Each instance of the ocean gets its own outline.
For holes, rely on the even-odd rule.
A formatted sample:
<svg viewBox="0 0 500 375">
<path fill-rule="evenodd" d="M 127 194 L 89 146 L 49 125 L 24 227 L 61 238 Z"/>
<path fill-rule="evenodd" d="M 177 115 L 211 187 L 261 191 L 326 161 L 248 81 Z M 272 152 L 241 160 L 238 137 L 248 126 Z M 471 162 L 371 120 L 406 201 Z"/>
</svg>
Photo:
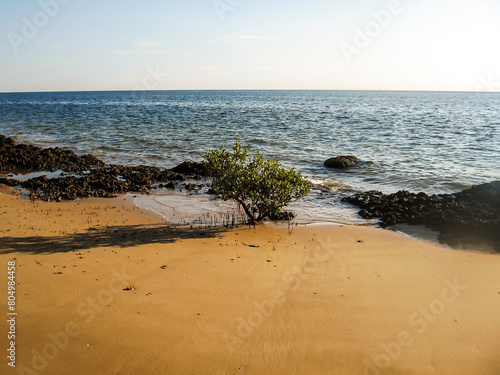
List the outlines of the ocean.
<svg viewBox="0 0 500 375">
<path fill-rule="evenodd" d="M 291 205 L 299 222 L 333 222 L 362 224 L 367 222 L 357 216 L 355 208 L 340 202 L 342 196 L 365 190 L 378 190 L 387 193 L 403 190 L 431 193 L 448 193 L 465 189 L 473 185 L 500 179 L 500 93 L 333 91 L 133 91 L 120 92 L 0 93 L 0 133 L 43 147 L 67 147 L 78 153 L 91 153 L 109 163 L 136 165 L 142 164 L 170 168 L 186 160 L 201 161 L 206 151 L 224 145 L 230 148 L 237 139 L 244 145 L 269 157 L 275 157 L 285 165 L 296 168 L 315 185 L 309 197 Z M 191 196 L 181 192 L 155 190 L 150 197 L 136 197 L 136 204 L 159 213 L 169 220 L 174 210 L 179 220 L 185 211 L 188 221 L 206 211 L 218 212 L 235 208 L 204 196 Z M 355 155 L 363 161 L 355 167 L 343 171 L 324 168 L 323 161 L 337 155 Z"/>
</svg>

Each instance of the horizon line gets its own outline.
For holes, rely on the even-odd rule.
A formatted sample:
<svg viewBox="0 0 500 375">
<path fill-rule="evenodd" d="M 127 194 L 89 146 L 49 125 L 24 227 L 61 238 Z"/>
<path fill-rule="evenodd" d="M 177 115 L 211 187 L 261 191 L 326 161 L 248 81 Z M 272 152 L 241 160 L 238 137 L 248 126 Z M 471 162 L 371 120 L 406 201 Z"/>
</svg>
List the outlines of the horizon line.
<svg viewBox="0 0 500 375">
<path fill-rule="evenodd" d="M 62 90 L 40 91 L 0 91 L 0 94 L 20 94 L 53 93 L 81 93 L 114 92 L 169 92 L 184 91 L 188 92 L 190 91 L 194 92 L 207 91 L 326 91 L 349 92 L 411 92 L 434 93 L 462 93 L 491 94 L 499 94 L 500 91 L 480 91 L 458 90 L 420 90 L 404 89 L 400 90 L 394 89 L 175 89 L 153 90 L 129 90 L 106 89 L 102 90 Z"/>
</svg>

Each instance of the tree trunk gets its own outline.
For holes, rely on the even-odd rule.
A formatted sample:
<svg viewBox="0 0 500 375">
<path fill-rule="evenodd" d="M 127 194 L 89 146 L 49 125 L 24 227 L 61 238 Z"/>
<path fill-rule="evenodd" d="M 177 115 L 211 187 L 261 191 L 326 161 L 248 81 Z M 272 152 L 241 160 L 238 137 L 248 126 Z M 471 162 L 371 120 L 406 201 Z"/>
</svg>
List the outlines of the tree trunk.
<svg viewBox="0 0 500 375">
<path fill-rule="evenodd" d="M 251 213 L 246 204 L 243 200 L 239 199 L 236 199 L 236 200 L 243 208 L 245 212 L 249 218 L 250 219 L 250 223 L 253 225 L 259 220 L 255 218 L 255 216 Z"/>
</svg>

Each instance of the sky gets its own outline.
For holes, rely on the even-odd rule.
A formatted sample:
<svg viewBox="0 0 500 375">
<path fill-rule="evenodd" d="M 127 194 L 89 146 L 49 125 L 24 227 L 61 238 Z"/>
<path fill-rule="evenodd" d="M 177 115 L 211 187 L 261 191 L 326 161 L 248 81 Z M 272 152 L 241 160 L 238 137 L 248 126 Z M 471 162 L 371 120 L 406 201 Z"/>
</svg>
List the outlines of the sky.
<svg viewBox="0 0 500 375">
<path fill-rule="evenodd" d="M 126 90 L 273 89 L 365 90 L 492 91 L 500 91 L 500 0 L 308 0 L 104 0 L 3 0 L 0 4 L 0 92 Z"/>
</svg>

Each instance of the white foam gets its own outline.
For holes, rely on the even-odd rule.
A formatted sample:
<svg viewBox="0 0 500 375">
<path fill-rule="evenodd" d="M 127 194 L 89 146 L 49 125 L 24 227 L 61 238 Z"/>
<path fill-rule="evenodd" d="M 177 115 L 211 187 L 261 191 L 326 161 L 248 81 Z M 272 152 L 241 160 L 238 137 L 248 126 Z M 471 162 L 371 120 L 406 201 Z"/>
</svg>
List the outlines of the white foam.
<svg viewBox="0 0 500 375">
<path fill-rule="evenodd" d="M 229 201 L 224 201 L 208 195 L 202 194 L 188 194 L 184 192 L 174 191 L 163 191 L 148 195 L 135 196 L 134 202 L 137 207 L 149 210 L 163 217 L 165 221 L 173 223 L 186 223 L 190 224 L 197 223 L 216 223 L 220 224 L 224 221 L 230 221 L 234 218 L 237 222 L 245 219 L 245 214 L 236 203 Z"/>
</svg>

